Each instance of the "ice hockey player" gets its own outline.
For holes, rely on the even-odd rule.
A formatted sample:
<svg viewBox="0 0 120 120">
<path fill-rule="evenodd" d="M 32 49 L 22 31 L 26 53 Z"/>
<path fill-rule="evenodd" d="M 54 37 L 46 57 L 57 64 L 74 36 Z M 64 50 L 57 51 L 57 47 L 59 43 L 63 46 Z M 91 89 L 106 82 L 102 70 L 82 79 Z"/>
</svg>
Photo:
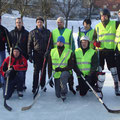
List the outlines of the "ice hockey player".
<svg viewBox="0 0 120 120">
<path fill-rule="evenodd" d="M 57 47 L 57 38 L 62 35 L 64 37 L 65 41 L 64 47 L 67 48 L 72 49 L 73 52 L 75 49 L 75 45 L 72 33 L 73 32 L 69 29 L 64 27 L 64 18 L 63 17 L 59 17 L 58 16 L 57 21 L 58 28 L 54 29 L 52 32 L 53 47 L 53 48 Z M 69 90 L 73 92 L 73 94 L 77 94 L 76 93 L 73 86 L 74 84 L 74 80 L 72 71 L 70 71 L 71 75 L 69 79 Z"/>
<path fill-rule="evenodd" d="M 68 80 L 71 75 L 70 74 L 69 69 L 70 71 L 73 67 L 73 64 L 72 63 L 74 62 L 73 55 L 72 50 L 67 48 L 63 45 L 65 45 L 65 40 L 63 36 L 59 36 L 57 40 L 57 47 L 52 49 L 50 53 L 50 55 L 48 61 L 48 72 L 49 78 L 51 77 L 52 73 L 52 71 L 55 71 L 54 78 L 54 83 L 53 85 L 53 81 L 51 78 L 50 85 L 52 88 L 55 83 L 55 93 L 57 97 L 62 99 L 64 101 L 66 99 L 66 95 L 68 91 L 67 86 Z M 63 58 L 64 60 L 62 63 Z"/>
<path fill-rule="evenodd" d="M 118 28 L 117 28 L 115 41 L 117 45 L 116 46 L 116 52 L 115 57 L 116 55 L 116 64 L 118 73 L 119 81 L 119 86 L 120 84 L 120 24 Z"/>
<path fill-rule="evenodd" d="M 88 36 L 82 36 L 80 40 L 80 48 L 76 49 L 75 52 L 75 61 L 76 67 L 75 65 L 74 69 L 77 74 L 78 78 L 78 86 L 76 86 L 76 90 L 79 91 L 80 95 L 81 96 L 85 96 L 87 93 L 89 89 L 89 88 L 85 81 L 82 79 L 81 74 L 82 74 L 89 83 L 96 91 L 99 96 L 100 97 L 102 98 L 103 97 L 102 92 L 98 89 L 98 85 L 97 83 L 98 79 L 97 76 L 98 60 L 96 51 L 94 49 L 90 48 L 90 41 Z"/>
<path fill-rule="evenodd" d="M 116 46 L 115 41 L 116 30 L 119 24 L 119 22 L 115 21 L 111 21 L 110 18 L 111 14 L 110 16 L 110 11 L 108 9 L 104 9 L 100 11 L 100 14 L 101 22 L 96 25 L 95 28 L 94 34 L 94 38 L 93 38 L 95 42 L 94 41 L 94 45 L 99 52 L 99 58 L 100 64 L 99 62 L 100 66 L 99 70 L 100 72 L 105 69 L 104 68 L 105 61 L 106 59 L 107 66 L 108 68 L 111 72 L 114 82 L 115 94 L 116 96 L 120 96 L 120 94 L 118 84 L 118 80 L 119 82 L 117 71 L 115 59 L 115 50 Z"/>
<path fill-rule="evenodd" d="M 5 93 L 5 88 L 7 87 L 7 91 L 7 95 L 3 97 L 6 97 L 6 99 L 9 99 L 12 95 L 15 89 L 15 85 L 17 88 L 18 97 L 21 99 L 23 96 L 23 92 L 24 76 L 24 71 L 28 70 L 27 69 L 27 60 L 23 57 L 25 56 L 21 55 L 21 50 L 17 45 L 13 50 L 13 52 L 11 58 L 10 69 L 8 69 L 8 67 L 10 56 L 7 57 L 3 62 L 1 67 L 2 71 L 2 75 L 6 78 L 5 79 L 9 78 L 8 82 L 8 86 L 7 86 L 6 85 L 6 80 L 5 83 L 3 92 L 3 96 Z"/>
</svg>

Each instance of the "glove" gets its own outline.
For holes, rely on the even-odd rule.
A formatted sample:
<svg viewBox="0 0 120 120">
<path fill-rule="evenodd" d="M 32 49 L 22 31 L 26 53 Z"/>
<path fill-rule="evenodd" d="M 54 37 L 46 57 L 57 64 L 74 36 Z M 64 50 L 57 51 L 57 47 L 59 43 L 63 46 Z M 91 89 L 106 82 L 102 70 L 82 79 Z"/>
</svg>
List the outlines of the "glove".
<svg viewBox="0 0 120 120">
<path fill-rule="evenodd" d="M 13 70 L 14 70 L 12 66 L 10 69 L 5 72 L 5 78 L 9 77 Z"/>
<path fill-rule="evenodd" d="M 47 58 L 49 54 L 49 51 L 47 51 L 46 53 L 45 51 L 44 57 Z"/>
<path fill-rule="evenodd" d="M 78 76 L 80 76 L 84 74 L 80 71 L 79 70 Z"/>
<path fill-rule="evenodd" d="M 29 56 L 29 60 L 32 64 L 33 62 L 33 56 Z"/>
<path fill-rule="evenodd" d="M 53 89 L 54 84 L 52 78 L 49 83 L 50 87 L 52 87 Z"/>
<path fill-rule="evenodd" d="M 63 68 L 57 67 L 56 69 L 55 67 L 55 72 L 63 71 Z"/>
<path fill-rule="evenodd" d="M 99 42 L 95 41 L 93 44 L 94 46 L 99 48 L 101 44 L 101 42 Z"/>
</svg>

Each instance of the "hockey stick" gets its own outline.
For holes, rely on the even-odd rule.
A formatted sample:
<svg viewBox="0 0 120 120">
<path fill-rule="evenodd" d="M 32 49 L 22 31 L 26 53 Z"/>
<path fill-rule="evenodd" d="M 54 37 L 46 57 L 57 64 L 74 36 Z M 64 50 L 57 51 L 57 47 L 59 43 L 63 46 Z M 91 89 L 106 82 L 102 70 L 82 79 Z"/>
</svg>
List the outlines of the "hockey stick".
<svg viewBox="0 0 120 120">
<path fill-rule="evenodd" d="M 77 40 L 79 40 L 78 43 L 78 49 L 80 46 L 80 42 L 81 34 L 80 36 L 81 28 L 80 27 L 78 28 L 79 32 L 79 36 L 78 34 L 79 39 Z"/>
<path fill-rule="evenodd" d="M 4 103 L 4 107 L 9 111 L 13 110 L 12 109 L 11 107 L 7 105 L 6 100 L 6 99 L 8 88 L 9 77 L 7 77 L 5 90 Z M 11 59 L 12 53 L 12 48 L 10 48 L 10 55 L 8 67 L 8 71 L 10 68 Z"/>
<path fill-rule="evenodd" d="M 41 82 L 44 70 L 45 68 L 46 58 L 45 56 L 43 63 L 41 72 L 40 81 Z M 49 48 L 51 37 L 52 33 L 50 33 L 48 41 L 48 43 L 46 51 L 47 52 Z M 40 83 L 39 83 L 36 91 L 33 97 L 35 100 L 35 98 L 38 93 L 40 87 Z"/>
<path fill-rule="evenodd" d="M 40 94 L 41 93 L 37 94 L 31 105 L 24 107 L 21 108 L 22 111 L 29 110 L 36 102 L 40 95 Z M 50 81 L 53 77 L 56 72 L 54 71 L 49 79 L 45 85 L 42 89 L 41 91 L 43 91 L 46 87 Z M 70 51 L 70 49 L 68 52 L 61 62 L 58 66 L 59 67 L 60 67 L 65 59 L 68 55 Z"/>
<path fill-rule="evenodd" d="M 92 91 L 97 98 L 102 105 L 103 103 L 103 105 L 107 110 L 108 112 L 113 113 L 120 113 L 120 110 L 115 110 L 109 109 L 99 96 L 98 96 L 96 92 L 89 83 L 90 82 L 86 81 L 84 76 L 82 74 L 81 76 L 82 78 L 86 83 Z"/>
</svg>

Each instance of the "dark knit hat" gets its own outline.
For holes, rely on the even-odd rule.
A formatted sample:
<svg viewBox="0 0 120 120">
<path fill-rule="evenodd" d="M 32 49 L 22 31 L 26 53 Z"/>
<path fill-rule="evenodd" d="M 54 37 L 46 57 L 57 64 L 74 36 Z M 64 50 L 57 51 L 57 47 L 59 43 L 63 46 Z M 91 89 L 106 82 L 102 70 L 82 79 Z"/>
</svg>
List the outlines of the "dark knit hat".
<svg viewBox="0 0 120 120">
<path fill-rule="evenodd" d="M 19 46 L 15 46 L 13 50 L 17 49 L 18 50 L 21 52 L 22 51 Z"/>
<path fill-rule="evenodd" d="M 40 16 L 36 18 L 36 22 L 39 20 L 43 21 L 44 24 L 44 20 L 43 17 Z"/>
<path fill-rule="evenodd" d="M 65 44 L 65 40 L 63 36 L 59 36 L 57 39 L 57 42 L 59 42 L 59 41 Z"/>
</svg>

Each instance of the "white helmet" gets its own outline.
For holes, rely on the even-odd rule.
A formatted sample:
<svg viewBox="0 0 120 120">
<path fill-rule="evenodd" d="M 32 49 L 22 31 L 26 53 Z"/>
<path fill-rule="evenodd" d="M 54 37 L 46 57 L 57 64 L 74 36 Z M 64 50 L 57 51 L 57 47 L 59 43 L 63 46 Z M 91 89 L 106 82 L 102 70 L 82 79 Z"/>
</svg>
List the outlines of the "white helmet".
<svg viewBox="0 0 120 120">
<path fill-rule="evenodd" d="M 88 36 L 82 36 L 80 40 L 80 41 L 85 40 L 90 41 Z"/>
</svg>

